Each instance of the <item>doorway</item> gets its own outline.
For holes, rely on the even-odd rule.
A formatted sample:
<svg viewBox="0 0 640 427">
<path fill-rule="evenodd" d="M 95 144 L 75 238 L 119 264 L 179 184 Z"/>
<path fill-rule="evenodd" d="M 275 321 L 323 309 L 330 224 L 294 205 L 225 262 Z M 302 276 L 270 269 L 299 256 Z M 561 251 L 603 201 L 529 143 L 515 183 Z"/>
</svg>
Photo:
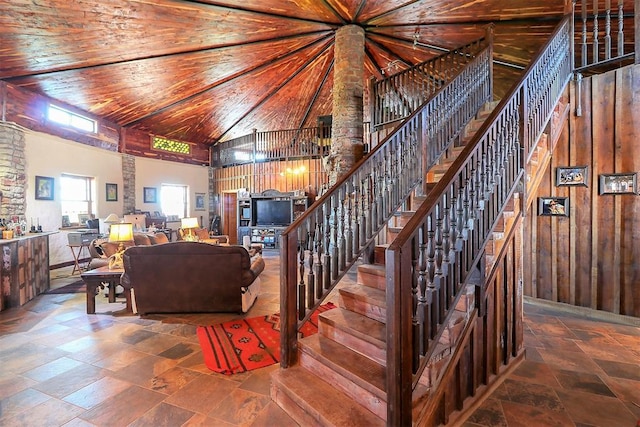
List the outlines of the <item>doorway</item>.
<svg viewBox="0 0 640 427">
<path fill-rule="evenodd" d="M 223 234 L 229 235 L 230 244 L 239 244 L 237 237 L 238 236 L 237 229 L 237 192 L 223 192 L 223 201 L 222 220 Z"/>
</svg>

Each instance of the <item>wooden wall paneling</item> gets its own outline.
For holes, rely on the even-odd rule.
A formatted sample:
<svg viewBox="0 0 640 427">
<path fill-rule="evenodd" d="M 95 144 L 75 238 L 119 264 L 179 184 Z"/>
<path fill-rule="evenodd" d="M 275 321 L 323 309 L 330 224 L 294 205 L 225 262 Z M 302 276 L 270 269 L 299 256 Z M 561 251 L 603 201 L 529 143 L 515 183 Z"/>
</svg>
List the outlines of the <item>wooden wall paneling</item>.
<svg viewBox="0 0 640 427">
<path fill-rule="evenodd" d="M 558 197 L 569 197 L 569 217 L 553 217 L 551 222 L 552 230 L 551 230 L 553 242 L 552 281 L 552 297 L 554 301 L 568 303 L 570 299 L 571 278 L 569 273 L 570 267 L 571 245 L 571 226 L 572 216 L 575 210 L 571 200 L 572 191 L 570 187 L 566 186 L 556 186 L 556 168 L 571 165 L 570 154 L 566 143 L 563 150 L 560 141 L 556 145 L 557 148 L 553 155 L 551 163 L 552 167 L 550 171 L 551 195 Z M 560 262 L 569 268 L 559 268 L 558 263 Z"/>
<path fill-rule="evenodd" d="M 514 259 L 513 248 L 513 239 L 506 243 L 508 244 L 506 255 L 502 263 L 504 287 L 505 299 L 504 303 L 505 309 L 504 330 L 505 344 L 504 361 L 505 365 L 509 364 L 512 354 L 513 356 L 514 340 L 513 341 L 514 334 L 513 321 L 514 323 L 514 306 L 513 293 L 515 277 L 513 273 Z"/>
<path fill-rule="evenodd" d="M 597 304 L 595 308 L 613 312 L 614 290 L 617 285 L 614 279 L 618 266 L 614 263 L 615 251 L 620 249 L 616 244 L 615 216 L 620 214 L 615 209 L 615 199 L 621 196 L 605 195 L 596 196 L 598 203 L 596 211 L 597 218 L 594 224 L 598 231 L 597 247 L 593 248 L 597 256 L 596 288 Z M 613 112 L 615 93 L 615 80 L 613 72 L 591 77 L 592 86 L 591 97 L 594 157 L 598 159 L 597 174 L 615 172 L 613 130 L 615 126 Z"/>
<path fill-rule="evenodd" d="M 555 239 L 553 233 L 553 225 L 556 218 L 548 216 L 538 216 L 538 203 L 535 199 L 533 204 L 537 220 L 537 224 L 536 228 L 537 232 L 536 263 L 536 293 L 534 297 L 555 301 L 555 296 L 553 282 L 552 268 L 554 260 L 554 245 Z M 551 162 L 546 170 L 544 176 L 540 183 L 539 188 L 538 195 L 545 197 L 551 196 L 552 169 Z"/>
<path fill-rule="evenodd" d="M 571 225 L 573 232 L 571 236 L 572 241 L 571 276 L 572 284 L 569 303 L 579 306 L 587 307 L 591 306 L 591 280 L 593 260 L 592 252 L 596 243 L 597 230 L 593 228 L 592 207 L 593 196 L 597 197 L 598 181 L 594 160 L 592 154 L 591 111 L 589 107 L 590 79 L 584 79 L 580 102 L 584 107 L 582 117 L 578 117 L 574 114 L 570 114 L 569 129 L 567 139 L 561 137 L 560 146 L 564 143 L 568 148 L 573 166 L 587 166 L 587 186 L 579 186 L 571 189 Z M 575 84 L 571 84 L 571 99 L 577 103 L 577 95 L 575 91 Z"/>
<path fill-rule="evenodd" d="M 513 241 L 514 249 L 514 302 L 514 315 L 515 321 L 514 328 L 515 356 L 520 353 L 523 347 L 524 343 L 523 305 L 523 256 L 524 255 L 523 248 L 523 221 L 521 216 L 519 221 L 513 225 L 516 229 Z"/>
<path fill-rule="evenodd" d="M 640 262 L 640 245 L 636 242 L 640 241 L 640 197 L 635 195 L 617 196 L 621 203 L 620 210 L 620 295 L 620 313 L 633 316 L 640 317 Z M 636 172 L 640 175 L 640 158 L 638 154 L 640 138 L 640 122 L 637 115 L 625 113 L 629 111 L 638 111 L 637 105 L 634 108 L 634 98 L 638 104 L 640 91 L 640 79 L 637 72 L 634 77 L 633 67 L 626 67 L 616 71 L 615 128 L 616 166 L 618 172 Z M 638 65 L 635 69 L 640 70 Z"/>
</svg>

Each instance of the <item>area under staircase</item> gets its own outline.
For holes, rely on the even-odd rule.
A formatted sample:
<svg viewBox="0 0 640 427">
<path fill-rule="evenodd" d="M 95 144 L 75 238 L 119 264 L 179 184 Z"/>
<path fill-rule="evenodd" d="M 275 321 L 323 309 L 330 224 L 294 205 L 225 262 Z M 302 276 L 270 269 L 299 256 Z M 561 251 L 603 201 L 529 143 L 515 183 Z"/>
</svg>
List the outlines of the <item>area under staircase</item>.
<svg viewBox="0 0 640 427">
<path fill-rule="evenodd" d="M 460 82 L 452 82 L 407 118 L 356 166 L 283 233 L 281 240 L 281 369 L 272 374 L 271 398 L 301 425 L 343 426 L 376 425 L 443 425 L 457 419 L 523 356 L 520 292 L 523 206 L 530 200 L 530 183 L 538 179 L 532 165 L 548 156 L 544 133 L 570 78 L 570 25 L 566 18 L 511 94 L 484 110 L 480 107 L 487 101 L 481 65 L 462 72 Z M 335 301 L 337 308 L 319 314 L 319 334 L 299 339 L 299 327 L 327 300 Z M 464 103 L 451 103 L 445 95 L 467 94 Z M 355 267 L 356 285 L 340 283 L 343 276 L 352 275 Z M 469 122 L 468 111 L 479 116 Z"/>
</svg>

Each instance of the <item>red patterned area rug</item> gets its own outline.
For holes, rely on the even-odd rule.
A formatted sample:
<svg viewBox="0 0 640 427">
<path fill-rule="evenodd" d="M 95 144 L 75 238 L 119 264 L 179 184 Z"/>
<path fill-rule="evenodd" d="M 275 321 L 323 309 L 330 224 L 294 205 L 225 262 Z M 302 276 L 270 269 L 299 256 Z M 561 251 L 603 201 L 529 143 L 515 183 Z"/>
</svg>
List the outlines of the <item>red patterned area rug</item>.
<svg viewBox="0 0 640 427">
<path fill-rule="evenodd" d="M 235 320 L 211 326 L 197 326 L 197 334 L 203 353 L 206 366 L 213 371 L 229 375 L 265 367 L 280 362 L 280 315 L 276 314 Z M 333 304 L 329 303 L 321 306 L 313 313 L 309 321 L 304 324 L 301 331 L 303 337 L 318 333 L 318 313 L 337 307 Z"/>
</svg>

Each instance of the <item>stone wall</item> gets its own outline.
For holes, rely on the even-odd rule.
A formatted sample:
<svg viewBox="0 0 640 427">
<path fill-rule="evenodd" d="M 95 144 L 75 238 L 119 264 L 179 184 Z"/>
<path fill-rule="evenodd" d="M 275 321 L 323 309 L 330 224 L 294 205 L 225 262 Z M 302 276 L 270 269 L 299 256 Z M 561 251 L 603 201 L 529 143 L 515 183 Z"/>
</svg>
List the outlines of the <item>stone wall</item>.
<svg viewBox="0 0 640 427">
<path fill-rule="evenodd" d="M 17 216 L 24 217 L 26 206 L 26 186 L 25 139 L 23 130 L 18 126 L 10 123 L 0 122 L 0 218 L 6 219 L 12 216 Z"/>
</svg>

